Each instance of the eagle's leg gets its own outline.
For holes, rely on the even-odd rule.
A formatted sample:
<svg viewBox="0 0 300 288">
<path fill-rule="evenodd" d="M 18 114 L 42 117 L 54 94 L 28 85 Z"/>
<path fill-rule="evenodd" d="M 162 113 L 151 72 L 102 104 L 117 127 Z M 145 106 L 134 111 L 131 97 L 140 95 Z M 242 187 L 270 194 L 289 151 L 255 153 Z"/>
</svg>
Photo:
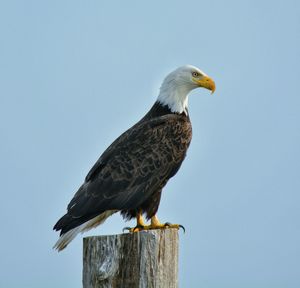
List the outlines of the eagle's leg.
<svg viewBox="0 0 300 288">
<path fill-rule="evenodd" d="M 146 225 L 143 218 L 142 213 L 143 212 L 139 211 L 136 216 L 137 224 L 136 226 L 132 228 L 128 227 L 126 227 L 123 229 L 123 233 L 126 229 L 127 230 L 130 232 L 136 232 L 144 230 L 147 230 L 147 227 L 151 225 Z"/>
<path fill-rule="evenodd" d="M 141 212 L 138 212 L 136 217 L 137 221 L 137 223 L 136 227 L 132 228 L 134 230 L 131 232 L 138 232 L 136 231 L 144 230 L 144 227 L 148 226 L 145 223 Z"/>
</svg>

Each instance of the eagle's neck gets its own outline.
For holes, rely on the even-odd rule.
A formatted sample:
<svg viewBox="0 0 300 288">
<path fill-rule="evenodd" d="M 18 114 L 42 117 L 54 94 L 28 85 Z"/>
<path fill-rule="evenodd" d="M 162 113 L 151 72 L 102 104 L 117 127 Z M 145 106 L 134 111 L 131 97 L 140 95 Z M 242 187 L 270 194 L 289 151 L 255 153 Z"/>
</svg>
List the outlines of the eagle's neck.
<svg viewBox="0 0 300 288">
<path fill-rule="evenodd" d="M 157 99 L 157 102 L 161 103 L 161 104 L 169 107 L 171 111 L 171 112 L 180 114 L 184 112 L 187 116 L 188 100 L 188 93 L 193 89 L 187 85 L 182 84 L 182 85 L 173 81 L 170 82 L 163 82 L 162 86 L 161 86 L 159 95 Z"/>
<path fill-rule="evenodd" d="M 157 101 L 156 101 L 147 114 L 143 117 L 141 121 L 149 120 L 155 118 L 163 116 L 169 114 L 175 114 L 183 116 L 189 119 L 188 112 L 188 110 L 185 110 L 187 111 L 180 113 L 170 111 L 172 110 L 166 105 L 164 105 Z"/>
</svg>

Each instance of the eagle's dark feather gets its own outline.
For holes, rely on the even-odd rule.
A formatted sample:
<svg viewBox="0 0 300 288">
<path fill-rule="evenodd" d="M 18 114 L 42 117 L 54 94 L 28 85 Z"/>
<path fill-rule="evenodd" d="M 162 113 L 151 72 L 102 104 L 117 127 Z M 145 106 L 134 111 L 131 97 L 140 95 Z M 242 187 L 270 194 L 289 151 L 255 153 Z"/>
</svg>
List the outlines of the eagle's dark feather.
<svg viewBox="0 0 300 288">
<path fill-rule="evenodd" d="M 170 178 L 175 175 L 185 157 L 192 135 L 192 130 L 189 118 L 185 113 L 180 114 L 172 113 L 168 107 L 156 102 L 145 117 L 115 140 L 102 155 L 89 172 L 84 182 L 69 204 L 67 213 L 54 226 L 54 230 L 61 230 L 61 235 L 104 212 L 108 210 L 119 210 L 125 218 L 129 219 L 136 216 L 137 212 L 141 209 L 149 219 L 155 214 L 158 208 L 162 189 Z"/>
</svg>

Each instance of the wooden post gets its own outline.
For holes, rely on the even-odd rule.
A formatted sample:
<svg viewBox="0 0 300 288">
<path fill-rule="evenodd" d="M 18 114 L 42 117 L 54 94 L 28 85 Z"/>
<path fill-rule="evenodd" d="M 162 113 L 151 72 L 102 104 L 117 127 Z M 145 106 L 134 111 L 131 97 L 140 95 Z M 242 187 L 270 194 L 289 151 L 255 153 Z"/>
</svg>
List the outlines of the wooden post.
<svg viewBox="0 0 300 288">
<path fill-rule="evenodd" d="M 83 288 L 115 288 L 119 287 L 126 288 L 174 288 L 178 287 L 178 229 L 165 229 L 163 230 L 153 230 L 131 233 L 116 235 L 104 236 L 86 237 L 83 241 Z"/>
</svg>

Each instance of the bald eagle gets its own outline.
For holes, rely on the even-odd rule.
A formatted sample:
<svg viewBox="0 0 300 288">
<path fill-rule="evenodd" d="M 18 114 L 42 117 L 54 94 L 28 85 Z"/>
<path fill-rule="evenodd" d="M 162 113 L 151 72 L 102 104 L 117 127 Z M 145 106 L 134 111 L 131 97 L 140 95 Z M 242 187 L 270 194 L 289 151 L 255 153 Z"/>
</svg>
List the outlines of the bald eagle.
<svg viewBox="0 0 300 288">
<path fill-rule="evenodd" d="M 188 111 L 188 95 L 190 91 L 198 87 L 203 87 L 214 92 L 215 88 L 215 82 L 198 68 L 190 65 L 185 65 L 170 73 L 163 81 L 157 100 L 147 114 L 133 126 L 118 137 L 105 151 L 91 169 L 87 175 L 84 182 L 67 206 L 67 213 L 58 220 L 53 229 L 60 232 L 60 237 L 53 247 L 59 251 L 65 248 L 74 238 L 78 233 L 86 231 L 101 224 L 111 215 L 119 211 L 126 220 L 136 217 L 137 221 L 137 226 L 128 230 L 132 232 L 149 229 L 180 228 L 179 224 L 160 223 L 156 215 L 159 206 L 162 190 L 170 178 L 176 174 L 184 159 L 192 137 L 192 128 Z M 150 225 L 146 225 L 143 219 L 143 214 L 152 221 Z"/>
</svg>

